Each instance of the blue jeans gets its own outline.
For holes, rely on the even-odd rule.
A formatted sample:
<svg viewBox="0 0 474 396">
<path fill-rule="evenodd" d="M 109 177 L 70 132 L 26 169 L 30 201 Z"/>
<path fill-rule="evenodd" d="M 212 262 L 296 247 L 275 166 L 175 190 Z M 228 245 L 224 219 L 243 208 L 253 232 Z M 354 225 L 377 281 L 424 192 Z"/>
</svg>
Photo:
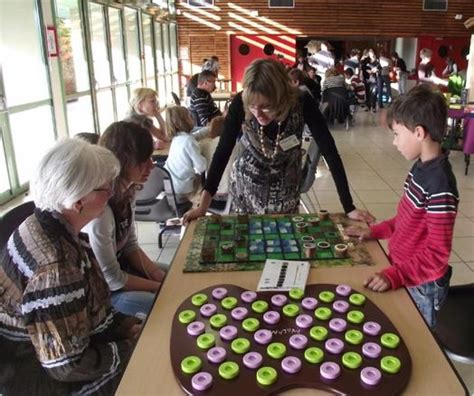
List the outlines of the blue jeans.
<svg viewBox="0 0 474 396">
<path fill-rule="evenodd" d="M 440 278 L 434 281 L 425 283 L 417 286 L 407 288 L 407 289 L 430 328 L 434 328 L 436 324 L 436 320 L 435 311 L 439 311 L 446 298 L 448 292 L 449 284 L 452 272 L 452 267 L 449 266 L 448 271 Z"/>
<path fill-rule="evenodd" d="M 155 297 L 155 294 L 151 292 L 141 291 L 123 291 L 119 290 L 111 293 L 112 304 L 115 310 L 127 315 L 133 316 L 137 316 L 137 313 L 148 315 L 153 305 Z"/>
</svg>

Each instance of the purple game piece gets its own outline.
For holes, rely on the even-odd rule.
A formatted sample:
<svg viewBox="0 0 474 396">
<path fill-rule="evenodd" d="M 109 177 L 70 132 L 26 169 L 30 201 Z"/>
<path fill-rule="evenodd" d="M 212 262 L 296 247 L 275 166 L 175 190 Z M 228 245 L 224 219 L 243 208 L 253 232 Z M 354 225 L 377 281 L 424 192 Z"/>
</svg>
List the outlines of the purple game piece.
<svg viewBox="0 0 474 396">
<path fill-rule="evenodd" d="M 247 302 L 245 303 L 250 303 L 256 300 L 257 296 L 257 293 L 252 291 L 246 291 L 242 293 L 241 296 L 242 301 Z"/>
<path fill-rule="evenodd" d="M 340 318 L 335 318 L 330 320 L 329 325 L 330 329 L 336 332 L 342 332 L 346 329 L 347 325 L 347 323 L 344 319 Z"/>
<path fill-rule="evenodd" d="M 227 354 L 225 348 L 221 347 L 214 347 L 210 349 L 209 349 L 207 353 L 207 357 L 210 362 L 215 363 L 220 363 L 225 360 Z"/>
<path fill-rule="evenodd" d="M 348 296 L 351 292 L 352 290 L 350 286 L 345 284 L 341 284 L 336 287 L 336 293 L 342 296 Z"/>
<path fill-rule="evenodd" d="M 276 294 L 271 297 L 271 301 L 273 305 L 280 307 L 286 304 L 287 300 L 288 300 L 287 296 L 286 296 L 282 294 Z"/>
<path fill-rule="evenodd" d="M 382 377 L 381 373 L 377 368 L 373 367 L 366 367 L 361 370 L 360 376 L 362 381 L 368 385 L 376 385 L 380 382 Z"/>
<path fill-rule="evenodd" d="M 312 297 L 306 297 L 302 300 L 302 304 L 303 308 L 310 310 L 312 310 L 316 308 L 318 304 L 318 302 L 316 298 Z"/>
<path fill-rule="evenodd" d="M 209 317 L 215 314 L 217 310 L 217 308 L 215 304 L 207 303 L 209 304 L 203 304 L 205 305 L 201 306 L 200 311 L 201 314 L 206 317 Z"/>
<path fill-rule="evenodd" d="M 304 349 L 308 343 L 308 339 L 305 335 L 301 334 L 293 334 L 289 339 L 289 344 L 295 349 Z"/>
<path fill-rule="evenodd" d="M 381 346 L 375 343 L 371 342 L 366 342 L 362 347 L 362 353 L 367 357 L 372 358 L 376 358 L 380 356 L 382 350 Z"/>
<path fill-rule="evenodd" d="M 231 312 L 231 316 L 236 320 L 241 321 L 246 318 L 248 314 L 248 310 L 244 307 L 235 307 Z"/>
<path fill-rule="evenodd" d="M 220 333 L 220 337 L 225 340 L 232 340 L 237 337 L 237 334 L 238 332 L 236 327 L 231 325 L 228 325 L 221 328 Z"/>
<path fill-rule="evenodd" d="M 203 391 L 207 389 L 211 386 L 213 382 L 213 378 L 211 374 L 207 372 L 199 372 L 193 376 L 191 381 L 192 385 L 193 388 L 199 391 Z"/>
<path fill-rule="evenodd" d="M 266 344 L 270 343 L 270 342 L 272 339 L 272 334 L 270 330 L 264 329 L 259 329 L 261 330 L 257 330 L 254 334 L 254 338 L 257 343 L 265 345 Z"/>
<path fill-rule="evenodd" d="M 219 287 L 214 289 L 213 288 L 212 295 L 215 299 L 220 300 L 227 296 L 228 292 L 227 288 Z"/>
<path fill-rule="evenodd" d="M 187 331 L 189 335 L 193 336 L 197 336 L 201 334 L 205 331 L 205 325 L 203 322 L 199 321 L 194 321 L 187 326 Z"/>
<path fill-rule="evenodd" d="M 280 316 L 279 312 L 275 311 L 267 311 L 263 316 L 263 320 L 268 324 L 275 324 L 279 322 L 280 320 Z"/>
<path fill-rule="evenodd" d="M 286 372 L 290 374 L 293 374 L 298 372 L 301 368 L 302 364 L 300 359 L 296 357 L 292 356 L 287 356 L 282 360 L 281 365 L 282 369 Z"/>
<path fill-rule="evenodd" d="M 243 363 L 247 368 L 254 369 L 258 368 L 262 363 L 263 359 L 262 355 L 260 353 L 256 352 L 249 352 L 243 356 Z"/>
<path fill-rule="evenodd" d="M 340 300 L 338 300 L 333 303 L 333 309 L 338 312 L 340 313 L 344 313 L 348 311 L 349 307 L 349 305 L 346 301 Z"/>
<path fill-rule="evenodd" d="M 296 325 L 301 328 L 307 328 L 311 326 L 313 322 L 313 320 L 311 316 L 306 314 L 300 314 L 302 315 L 298 315 L 296 319 Z"/>
<path fill-rule="evenodd" d="M 341 353 L 344 348 L 344 343 L 342 340 L 335 338 L 331 338 L 326 341 L 325 346 L 326 350 L 331 353 L 333 354 L 337 354 Z"/>
<path fill-rule="evenodd" d="M 320 369 L 320 373 L 322 377 L 330 380 L 333 379 L 337 378 L 340 374 L 340 367 L 337 363 L 331 362 L 325 362 L 321 364 Z"/>
<path fill-rule="evenodd" d="M 369 321 L 363 324 L 363 331 L 367 334 L 374 336 L 378 335 L 381 329 L 381 326 L 377 322 Z"/>
</svg>

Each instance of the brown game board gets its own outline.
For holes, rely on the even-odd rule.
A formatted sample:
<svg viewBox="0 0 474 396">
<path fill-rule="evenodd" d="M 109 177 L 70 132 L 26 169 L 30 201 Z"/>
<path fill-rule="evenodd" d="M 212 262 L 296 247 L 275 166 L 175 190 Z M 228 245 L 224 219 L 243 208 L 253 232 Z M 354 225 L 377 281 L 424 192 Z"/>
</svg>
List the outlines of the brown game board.
<svg viewBox="0 0 474 396">
<path fill-rule="evenodd" d="M 296 296 L 290 292 L 250 292 L 235 285 L 225 284 L 211 287 L 198 291 L 183 302 L 176 311 L 172 325 L 170 352 L 173 370 L 179 384 L 188 394 L 205 395 L 265 395 L 278 393 L 286 389 L 302 387 L 320 389 L 340 394 L 363 395 L 392 395 L 401 393 L 409 381 L 411 372 L 411 359 L 408 349 L 396 328 L 380 309 L 367 298 L 361 300 L 360 293 L 344 285 L 322 284 L 307 285 L 304 295 Z M 222 379 L 218 371 L 238 364 L 238 373 L 233 379 Z M 201 361 L 201 366 L 188 373 L 182 372 L 182 362 L 191 360 L 196 362 L 196 358 Z M 257 380 L 257 371 L 264 378 L 273 369 L 277 379 L 269 385 L 262 385 Z M 397 360 L 401 364 L 397 373 L 389 373 L 381 368 L 381 361 L 387 361 L 389 366 Z M 283 355 L 271 357 L 268 349 L 275 351 L 273 343 L 281 343 L 287 348 Z M 201 348 L 198 344 L 198 339 L 209 339 L 209 335 L 215 339 L 214 345 Z M 306 354 L 313 357 L 317 347 L 325 355 L 317 361 L 307 359 Z M 379 376 L 379 384 L 369 385 L 360 379 L 363 371 L 368 382 Z M 205 390 L 196 390 L 193 386 L 202 385 L 211 377 L 211 386 Z M 349 368 L 343 362 L 352 361 L 349 357 L 354 358 L 359 367 Z M 331 310 L 329 318 L 316 317 L 316 311 L 327 313 L 327 309 Z M 291 318 L 283 313 L 290 312 L 288 305 L 299 312 Z M 348 331 L 351 335 L 358 334 L 359 339 L 348 342 L 346 338 Z M 279 321 L 273 325 L 266 322 L 274 316 L 280 315 Z M 254 328 L 245 328 L 244 323 L 255 323 L 255 319 L 260 323 Z M 392 341 L 398 337 L 398 344 L 388 346 L 382 339 Z M 271 335 L 271 339 L 257 341 L 257 335 Z M 233 350 L 232 346 L 234 342 L 249 349 Z M 256 367 L 248 368 L 248 364 L 258 363 L 260 355 L 261 363 Z M 333 375 L 339 373 L 335 379 L 327 379 L 322 375 Z M 283 370 L 284 363 L 287 370 L 297 369 L 294 374 Z M 187 331 L 200 330 L 192 336 Z M 209 356 L 213 359 L 220 358 L 214 363 L 209 360 Z M 367 357 L 375 351 L 378 356 Z M 357 363 L 357 356 L 363 358 Z M 355 315 L 358 323 L 353 322 Z M 229 307 L 223 306 L 231 302 Z"/>
</svg>

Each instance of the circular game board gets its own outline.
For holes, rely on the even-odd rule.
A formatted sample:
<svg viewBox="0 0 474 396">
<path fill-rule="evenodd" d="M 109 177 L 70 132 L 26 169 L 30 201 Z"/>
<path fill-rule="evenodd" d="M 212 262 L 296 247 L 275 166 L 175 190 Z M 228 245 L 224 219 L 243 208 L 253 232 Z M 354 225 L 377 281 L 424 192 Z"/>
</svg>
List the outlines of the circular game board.
<svg viewBox="0 0 474 396">
<path fill-rule="evenodd" d="M 295 289 L 288 292 L 253 292 L 228 284 L 210 287 L 197 292 L 184 301 L 177 310 L 173 320 L 170 347 L 172 366 L 178 382 L 188 394 L 242 395 L 264 395 L 276 393 L 292 388 L 316 388 L 336 393 L 356 395 L 387 395 L 400 394 L 409 381 L 411 370 L 411 359 L 405 343 L 394 326 L 381 310 L 362 294 L 345 285 L 320 284 L 307 286 L 305 290 Z"/>
</svg>

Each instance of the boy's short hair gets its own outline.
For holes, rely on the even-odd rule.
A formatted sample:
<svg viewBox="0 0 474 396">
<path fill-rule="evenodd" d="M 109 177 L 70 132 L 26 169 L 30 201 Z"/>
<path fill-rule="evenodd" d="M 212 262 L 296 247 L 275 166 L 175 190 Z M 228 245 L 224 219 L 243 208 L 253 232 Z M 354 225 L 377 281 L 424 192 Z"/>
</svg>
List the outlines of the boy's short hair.
<svg viewBox="0 0 474 396">
<path fill-rule="evenodd" d="M 204 70 L 200 72 L 198 78 L 198 85 L 204 83 L 213 79 L 216 79 L 216 74 L 209 70 Z"/>
<path fill-rule="evenodd" d="M 432 140 L 441 143 L 446 131 L 447 109 L 445 98 L 435 85 L 426 83 L 416 86 L 404 96 L 397 99 L 388 110 L 387 117 L 387 121 L 388 125 L 391 129 L 394 122 L 401 124 L 405 126 L 412 131 L 418 126 L 422 126 L 426 132 L 430 135 Z"/>
</svg>

